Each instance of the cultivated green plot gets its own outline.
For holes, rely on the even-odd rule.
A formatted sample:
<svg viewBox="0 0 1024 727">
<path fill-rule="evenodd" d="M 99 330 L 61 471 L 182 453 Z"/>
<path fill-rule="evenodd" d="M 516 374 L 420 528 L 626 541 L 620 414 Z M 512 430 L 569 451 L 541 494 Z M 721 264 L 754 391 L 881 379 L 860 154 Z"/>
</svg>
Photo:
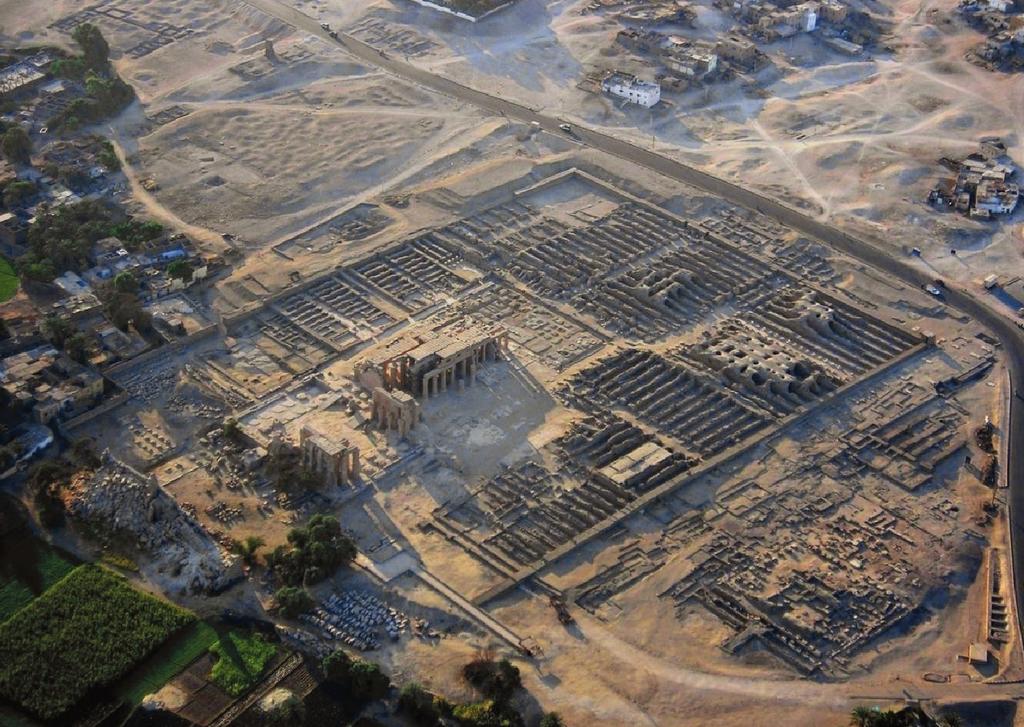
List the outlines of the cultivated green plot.
<svg viewBox="0 0 1024 727">
<path fill-rule="evenodd" d="M 6 301 L 14 296 L 19 286 L 19 280 L 10 262 L 4 258 L 0 258 L 0 302 Z"/>
<path fill-rule="evenodd" d="M 16 557 L 17 562 L 5 564 L 5 568 L 12 568 L 11 572 L 0 573 L 0 622 L 5 621 L 20 609 L 26 606 L 39 594 L 47 590 L 73 570 L 74 566 L 46 544 L 31 539 L 18 552 L 10 554 L 13 561 Z"/>
<path fill-rule="evenodd" d="M 211 681 L 231 696 L 239 696 L 256 684 L 268 664 L 274 656 L 277 650 L 275 645 L 268 642 L 259 634 L 244 634 L 236 632 L 230 632 L 222 637 L 210 650 L 219 658 L 211 670 Z"/>
<path fill-rule="evenodd" d="M 137 590 L 125 579 L 102 567 L 86 565 L 79 567 L 0 626 L 0 696 L 43 719 L 54 719 L 72 707 L 93 688 L 110 685 L 152 653 L 171 636 L 194 621 L 194 616 L 185 610 Z"/>
<path fill-rule="evenodd" d="M 205 622 L 197 622 L 169 640 L 151 657 L 117 686 L 116 694 L 133 705 L 137 705 L 148 695 L 156 692 L 175 676 L 208 651 L 217 642 L 217 634 L 214 628 Z"/>
</svg>

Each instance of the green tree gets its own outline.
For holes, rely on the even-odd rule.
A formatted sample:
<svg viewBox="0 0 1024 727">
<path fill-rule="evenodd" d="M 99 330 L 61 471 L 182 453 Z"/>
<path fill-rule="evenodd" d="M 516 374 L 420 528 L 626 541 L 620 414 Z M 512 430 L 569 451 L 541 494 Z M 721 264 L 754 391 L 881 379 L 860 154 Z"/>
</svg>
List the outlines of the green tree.
<svg viewBox="0 0 1024 727">
<path fill-rule="evenodd" d="M 50 71 L 54 76 L 76 80 L 80 80 L 84 77 L 86 70 L 85 61 L 80 58 L 70 58 L 66 59 L 59 59 L 52 62 L 50 66 Z"/>
<path fill-rule="evenodd" d="M 275 573 L 283 583 L 293 586 L 318 583 L 338 568 L 351 562 L 357 553 L 354 542 L 343 533 L 337 519 L 331 515 L 315 514 L 304 527 L 293 528 L 287 536 L 291 549 L 277 549 L 270 560 Z"/>
<path fill-rule="evenodd" d="M 114 276 L 113 283 L 114 290 L 120 293 L 130 293 L 135 294 L 138 290 L 138 283 L 134 275 L 129 271 L 124 271 Z"/>
<path fill-rule="evenodd" d="M 861 706 L 853 709 L 850 718 L 850 727 L 870 727 L 873 723 L 872 721 L 876 713 L 873 709 Z"/>
<path fill-rule="evenodd" d="M 104 71 L 108 68 L 109 60 L 109 46 L 98 27 L 90 23 L 83 23 L 74 29 L 72 36 L 82 51 L 85 64 L 90 69 L 98 71 Z"/>
<path fill-rule="evenodd" d="M 257 556 L 258 550 L 265 545 L 265 541 L 262 537 L 251 535 L 241 540 L 233 540 L 231 548 L 233 552 L 240 556 L 244 563 L 250 567 L 254 565 Z"/>
<path fill-rule="evenodd" d="M 399 710 L 416 724 L 422 727 L 433 727 L 440 723 L 440 715 L 435 703 L 434 697 L 419 684 L 413 682 L 406 685 L 401 689 L 398 702 Z"/>
<path fill-rule="evenodd" d="M 18 260 L 20 274 L 27 280 L 51 281 L 57 271 L 70 270 L 78 272 L 90 266 L 92 248 L 96 241 L 108 236 L 110 211 L 105 205 L 97 201 L 89 200 L 74 204 L 42 209 L 28 231 L 29 252 Z"/>
<path fill-rule="evenodd" d="M 76 333 L 76 329 L 68 319 L 52 314 L 46 317 L 43 322 L 41 327 L 43 335 L 57 348 L 64 348 L 67 341 Z"/>
<path fill-rule="evenodd" d="M 56 276 L 55 269 L 51 261 L 47 260 L 37 261 L 28 260 L 19 262 L 18 270 L 21 277 L 26 281 L 45 282 L 51 282 Z"/>
<path fill-rule="evenodd" d="M 32 145 L 30 137 L 24 128 L 16 124 L 9 127 L 4 134 L 2 142 L 3 153 L 8 160 L 14 164 L 29 164 L 32 150 Z"/>
<path fill-rule="evenodd" d="M 378 664 L 364 660 L 358 659 L 353 661 L 349 674 L 351 694 L 353 698 L 360 702 L 367 702 L 380 699 L 386 696 L 390 686 L 390 681 L 387 675 L 383 672 Z"/>
<path fill-rule="evenodd" d="M 113 145 L 110 141 L 103 141 L 100 152 L 98 154 L 98 158 L 101 164 L 109 171 L 117 171 L 121 169 L 121 163 L 115 152 Z"/>
<path fill-rule="evenodd" d="M 558 713 L 554 712 L 547 712 L 542 718 L 538 727 L 566 727 L 565 723 Z"/>
<path fill-rule="evenodd" d="M 506 659 L 496 663 L 487 651 L 479 653 L 474 660 L 464 666 L 463 671 L 463 676 L 466 680 L 486 697 L 501 705 L 507 704 L 514 692 L 521 687 L 521 676 L 518 668 Z"/>
<path fill-rule="evenodd" d="M 64 350 L 71 359 L 79 363 L 84 364 L 88 358 L 89 346 L 89 339 L 83 334 L 79 333 L 75 333 L 66 340 L 64 344 Z"/>
<path fill-rule="evenodd" d="M 297 587 L 285 586 L 278 590 L 275 595 L 281 614 L 288 618 L 294 618 L 313 607 L 313 600 L 303 588 Z"/>
<path fill-rule="evenodd" d="M 167 272 L 170 277 L 181 280 L 186 284 L 192 281 L 193 277 L 193 269 L 191 264 L 186 260 L 175 260 L 168 265 Z"/>
<path fill-rule="evenodd" d="M 232 418 L 228 418 L 224 420 L 221 431 L 224 438 L 233 443 L 240 444 L 244 444 L 244 435 L 236 419 Z"/>
<path fill-rule="evenodd" d="M 3 197 L 4 205 L 8 208 L 14 208 L 22 204 L 32 198 L 37 193 L 37 188 L 35 184 L 26 180 L 17 180 L 10 183 L 4 188 Z"/>
<path fill-rule="evenodd" d="M 328 681 L 338 685 L 347 685 L 352 664 L 352 660 L 344 651 L 336 650 L 323 658 L 321 665 L 325 676 Z"/>
</svg>

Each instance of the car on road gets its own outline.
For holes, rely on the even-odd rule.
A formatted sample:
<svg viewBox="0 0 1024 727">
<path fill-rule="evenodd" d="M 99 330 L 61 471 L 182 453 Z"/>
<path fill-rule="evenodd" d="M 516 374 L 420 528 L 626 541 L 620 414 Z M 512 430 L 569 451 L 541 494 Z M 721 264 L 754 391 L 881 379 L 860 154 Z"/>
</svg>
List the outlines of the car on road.
<svg viewBox="0 0 1024 727">
<path fill-rule="evenodd" d="M 573 133 L 573 129 L 571 125 L 567 123 L 559 123 L 559 129 L 566 133 L 571 134 Z"/>
<path fill-rule="evenodd" d="M 942 297 L 942 290 L 934 285 L 930 284 L 923 285 L 923 287 L 927 292 L 936 297 Z"/>
<path fill-rule="evenodd" d="M 321 23 L 320 26 L 323 30 L 328 31 L 330 31 L 330 25 L 327 23 Z"/>
</svg>

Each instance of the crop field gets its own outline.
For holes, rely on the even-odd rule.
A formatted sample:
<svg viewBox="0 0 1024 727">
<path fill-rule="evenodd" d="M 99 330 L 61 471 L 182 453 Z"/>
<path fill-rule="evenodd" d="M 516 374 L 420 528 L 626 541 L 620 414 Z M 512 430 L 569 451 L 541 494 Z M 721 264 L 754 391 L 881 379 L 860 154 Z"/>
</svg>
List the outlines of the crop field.
<svg viewBox="0 0 1024 727">
<path fill-rule="evenodd" d="M 52 549 L 42 543 L 31 550 L 35 556 L 35 561 L 26 573 L 17 572 L 0 574 L 0 622 L 5 621 L 20 609 L 26 606 L 38 595 L 46 591 L 70 572 L 75 567 Z M 19 558 L 19 567 L 23 568 L 27 565 L 25 559 Z"/>
<path fill-rule="evenodd" d="M 210 648 L 218 658 L 211 671 L 211 681 L 231 696 L 239 696 L 256 684 L 265 669 L 276 653 L 277 649 L 275 645 L 268 642 L 259 634 L 245 634 L 237 632 L 229 632 Z"/>
<path fill-rule="evenodd" d="M 4 258 L 0 258 L 0 302 L 6 301 L 14 296 L 19 286 L 19 280 L 10 262 Z"/>
<path fill-rule="evenodd" d="M 122 681 L 116 688 L 117 695 L 133 705 L 139 704 L 146 695 L 154 693 L 196 659 L 207 652 L 216 642 L 218 637 L 214 628 L 207 623 L 201 621 L 193 624 L 169 640 L 148 659 Z"/>
<path fill-rule="evenodd" d="M 125 579 L 102 567 L 83 564 L 0 626 L 0 696 L 43 719 L 50 720 L 63 714 L 94 688 L 108 685 L 120 678 L 154 651 L 171 636 L 194 621 L 194 616 L 185 610 L 137 590 Z"/>
</svg>

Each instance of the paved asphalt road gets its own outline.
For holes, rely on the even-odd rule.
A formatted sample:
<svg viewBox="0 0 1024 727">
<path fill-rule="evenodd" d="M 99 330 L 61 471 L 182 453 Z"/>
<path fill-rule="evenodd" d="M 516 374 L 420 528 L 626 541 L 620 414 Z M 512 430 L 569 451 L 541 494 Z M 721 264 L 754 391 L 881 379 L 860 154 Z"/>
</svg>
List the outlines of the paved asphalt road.
<svg viewBox="0 0 1024 727">
<path fill-rule="evenodd" d="M 579 143 L 638 164 L 744 207 L 762 212 L 859 260 L 917 287 L 930 283 L 934 279 L 923 271 L 895 258 L 875 245 L 820 222 L 777 201 L 609 135 L 574 124 L 572 138 Z M 1009 366 L 1011 389 L 1009 420 L 1006 430 L 1010 447 L 1007 459 L 1007 473 L 1014 593 L 1019 639 L 1021 633 L 1023 597 L 1017 580 L 1024 576 L 1024 484 L 1021 480 L 1024 463 L 1024 408 L 1020 397 L 1024 397 L 1024 335 L 1011 320 L 987 306 L 965 289 L 948 287 L 944 294 L 945 303 L 978 320 L 1001 342 Z M 539 125 L 547 132 L 568 136 L 558 128 L 563 120 L 541 114 L 529 108 L 462 85 L 392 57 L 349 35 L 339 33 L 336 42 L 357 58 L 418 84 L 508 118 Z M 329 40 L 330 36 L 322 29 L 316 19 L 278 0 L 245 0 L 250 4 L 300 29 Z"/>
</svg>

